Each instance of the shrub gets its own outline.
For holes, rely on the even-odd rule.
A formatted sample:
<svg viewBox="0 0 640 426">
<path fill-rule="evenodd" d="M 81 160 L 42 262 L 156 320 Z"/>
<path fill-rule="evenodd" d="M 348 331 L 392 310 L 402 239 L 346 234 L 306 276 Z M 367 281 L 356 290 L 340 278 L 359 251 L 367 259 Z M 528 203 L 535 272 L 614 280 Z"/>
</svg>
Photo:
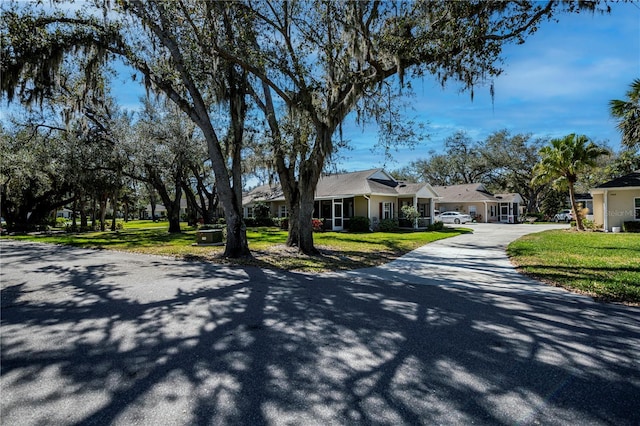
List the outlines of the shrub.
<svg viewBox="0 0 640 426">
<path fill-rule="evenodd" d="M 318 232 L 323 230 L 323 227 L 324 219 L 312 218 L 312 227 L 314 232 Z"/>
<path fill-rule="evenodd" d="M 399 228 L 399 223 L 397 219 L 383 219 L 382 221 L 381 219 L 379 226 L 379 230 L 382 232 L 393 232 L 398 230 Z"/>
<path fill-rule="evenodd" d="M 360 216 L 353 216 L 349 221 L 349 230 L 353 232 L 368 232 L 370 229 L 370 220 L 368 217 Z"/>
<path fill-rule="evenodd" d="M 205 224 L 207 225 L 202 225 L 198 226 L 198 230 L 208 230 L 221 229 L 225 229 L 226 227 L 225 225 L 221 224 L 216 224 L 210 225 L 212 224 Z"/>
<path fill-rule="evenodd" d="M 420 214 L 417 209 L 413 206 L 405 205 L 406 206 L 402 206 L 401 211 L 405 219 L 406 219 L 413 225 L 418 217 L 420 217 Z"/>
<path fill-rule="evenodd" d="M 226 225 L 226 219 L 224 217 L 217 219 L 217 224 L 222 225 Z"/>
<path fill-rule="evenodd" d="M 257 202 L 253 208 L 254 218 L 257 226 L 269 226 L 273 223 L 270 217 L 270 209 L 269 205 L 264 202 Z"/>
<path fill-rule="evenodd" d="M 439 231 L 443 229 L 444 229 L 444 223 L 439 221 L 431 224 L 427 226 L 427 231 L 433 232 L 434 231 Z"/>
<path fill-rule="evenodd" d="M 55 221 L 55 227 L 60 228 L 62 228 L 66 226 L 67 219 L 66 219 L 62 217 L 57 217 Z"/>
<path fill-rule="evenodd" d="M 279 226 L 281 230 L 288 230 L 289 226 L 289 218 L 287 217 L 283 217 L 279 218 L 275 218 L 274 221 L 278 227 Z"/>
<path fill-rule="evenodd" d="M 623 224 L 623 228 L 624 232 L 636 233 L 640 233 L 640 221 L 625 221 Z"/>
</svg>

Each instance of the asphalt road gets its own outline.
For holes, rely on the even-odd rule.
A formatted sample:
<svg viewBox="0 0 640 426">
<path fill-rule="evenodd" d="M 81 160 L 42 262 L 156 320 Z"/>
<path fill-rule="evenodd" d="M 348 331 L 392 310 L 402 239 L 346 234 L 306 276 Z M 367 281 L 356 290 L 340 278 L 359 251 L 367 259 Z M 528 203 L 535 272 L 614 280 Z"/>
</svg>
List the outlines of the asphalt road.
<svg viewBox="0 0 640 426">
<path fill-rule="evenodd" d="M 511 240 L 541 227 L 525 225 L 473 225 L 474 233 L 433 243 L 383 267 L 338 274 L 302 274 L 186 262 L 160 257 L 6 241 L 0 242 L 1 322 L 0 424 L 7 425 L 139 424 L 144 425 L 314 425 L 521 424 L 640 425 L 640 308 L 600 303 L 520 276 L 507 261 L 503 248 Z"/>
</svg>

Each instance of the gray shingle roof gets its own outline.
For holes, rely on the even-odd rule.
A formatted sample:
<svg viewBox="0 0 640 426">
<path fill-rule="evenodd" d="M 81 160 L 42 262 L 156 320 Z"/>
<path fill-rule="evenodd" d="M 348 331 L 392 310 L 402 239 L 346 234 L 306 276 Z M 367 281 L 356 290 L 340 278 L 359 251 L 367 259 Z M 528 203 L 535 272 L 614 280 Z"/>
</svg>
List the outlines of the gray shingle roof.
<svg viewBox="0 0 640 426">
<path fill-rule="evenodd" d="M 483 185 L 479 183 L 472 184 L 467 184 L 443 186 L 434 186 L 434 189 L 441 198 L 439 203 L 458 202 L 492 201 L 497 201 L 495 197 L 485 189 Z"/>
<path fill-rule="evenodd" d="M 614 179 L 596 187 L 597 188 L 617 188 L 636 187 L 640 187 L 640 170 L 636 171 L 618 178 Z"/>
<path fill-rule="evenodd" d="M 520 195 L 515 193 L 492 194 L 480 183 L 476 183 L 472 184 L 466 184 L 443 186 L 434 186 L 434 190 L 439 194 L 440 198 L 439 202 L 442 203 L 469 202 L 481 202 L 485 201 L 496 202 L 516 202 L 521 203 L 522 199 Z"/>
<path fill-rule="evenodd" d="M 362 171 L 327 175 L 321 176 L 316 189 L 316 198 L 336 198 L 360 195 L 412 195 L 429 185 L 425 184 L 399 182 L 394 179 L 382 169 L 370 169 Z M 269 201 L 284 200 L 280 186 L 263 185 L 252 190 L 243 197 L 243 205 L 258 201 Z"/>
</svg>

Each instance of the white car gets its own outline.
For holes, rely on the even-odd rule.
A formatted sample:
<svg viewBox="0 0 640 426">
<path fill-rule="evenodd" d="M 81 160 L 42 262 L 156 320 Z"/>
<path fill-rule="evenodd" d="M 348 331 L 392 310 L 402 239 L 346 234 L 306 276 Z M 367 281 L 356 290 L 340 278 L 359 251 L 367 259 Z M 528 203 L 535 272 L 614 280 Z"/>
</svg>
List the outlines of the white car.
<svg viewBox="0 0 640 426">
<path fill-rule="evenodd" d="M 570 209 L 565 209 L 558 213 L 553 217 L 553 221 L 556 222 L 570 222 L 572 219 L 572 210 Z"/>
<path fill-rule="evenodd" d="M 434 218 L 436 221 L 440 221 L 444 223 L 464 224 L 473 220 L 470 215 L 457 212 L 453 211 L 444 212 Z"/>
</svg>

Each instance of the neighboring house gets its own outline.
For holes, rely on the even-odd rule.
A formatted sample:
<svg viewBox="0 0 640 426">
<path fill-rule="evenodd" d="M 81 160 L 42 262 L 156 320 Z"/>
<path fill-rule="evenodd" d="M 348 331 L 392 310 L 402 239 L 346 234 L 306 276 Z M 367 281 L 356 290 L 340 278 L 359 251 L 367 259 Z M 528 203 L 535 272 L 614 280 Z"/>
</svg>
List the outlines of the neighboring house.
<svg viewBox="0 0 640 426">
<path fill-rule="evenodd" d="M 412 224 L 402 223 L 401 208 L 406 205 L 415 206 L 420 214 L 418 227 L 425 227 L 433 222 L 434 212 L 434 204 L 437 194 L 429 184 L 406 183 L 396 180 L 381 168 L 355 172 L 321 176 L 316 189 L 314 212 L 313 217 L 324 219 L 324 229 L 337 230 L 348 229 L 350 218 L 357 216 L 369 217 L 372 227 L 376 228 L 381 219 L 401 219 L 401 225 L 412 227 Z M 287 217 L 288 213 L 284 197 L 279 186 L 263 185 L 252 190 L 243 197 L 244 217 L 253 217 L 253 208 L 257 202 L 266 202 L 269 206 L 273 217 Z"/>
<path fill-rule="evenodd" d="M 492 194 L 485 188 L 483 184 L 477 183 L 475 184 L 467 184 L 443 186 L 435 186 L 433 187 L 440 197 L 436 203 L 436 207 L 441 213 L 447 211 L 456 211 L 468 214 L 478 222 L 482 222 L 486 223 L 493 222 L 516 223 L 521 213 L 523 201 L 522 197 L 518 193 L 496 194 Z"/>
<path fill-rule="evenodd" d="M 73 211 L 69 209 L 65 208 L 60 209 L 62 210 L 57 210 L 56 217 L 58 218 L 62 218 L 69 219 L 72 217 L 73 213 Z"/>
<path fill-rule="evenodd" d="M 588 208 L 586 219 L 593 221 L 594 217 L 593 216 L 593 198 L 591 194 L 588 193 L 584 194 L 575 194 L 576 203 L 580 205 L 584 208 Z M 567 198 L 567 205 L 570 205 L 570 200 L 571 199 Z"/>
<path fill-rule="evenodd" d="M 615 227 L 621 227 L 625 221 L 640 221 L 640 170 L 607 182 L 592 189 L 590 192 L 593 198 L 593 210 L 594 222 L 596 226 L 601 227 L 606 231 L 610 231 Z"/>
<path fill-rule="evenodd" d="M 152 219 L 151 216 L 152 209 L 151 208 L 151 204 L 147 204 L 145 207 L 139 210 L 140 219 L 145 219 L 149 220 Z M 166 207 L 162 204 L 155 204 L 155 212 L 156 218 L 166 217 L 167 213 Z M 185 197 L 182 197 L 180 201 L 180 216 L 185 215 L 187 211 L 187 201 Z"/>
</svg>

